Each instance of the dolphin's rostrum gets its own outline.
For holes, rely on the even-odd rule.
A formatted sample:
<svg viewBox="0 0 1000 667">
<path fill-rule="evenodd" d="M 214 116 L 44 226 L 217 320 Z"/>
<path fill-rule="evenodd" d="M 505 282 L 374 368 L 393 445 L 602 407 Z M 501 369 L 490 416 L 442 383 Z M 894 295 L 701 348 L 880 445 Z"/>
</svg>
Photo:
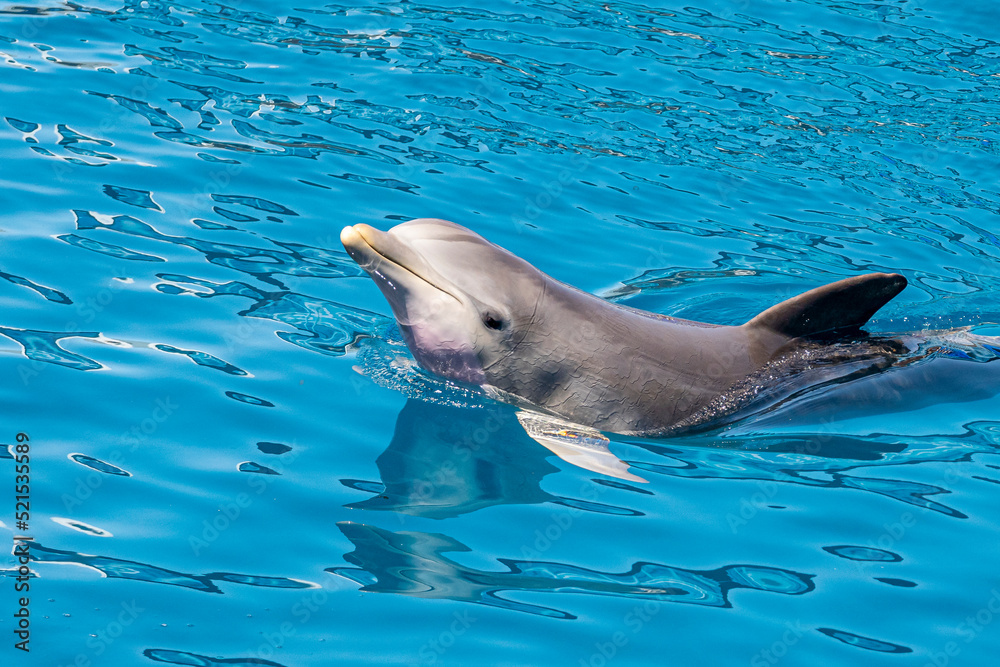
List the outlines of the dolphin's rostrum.
<svg viewBox="0 0 1000 667">
<path fill-rule="evenodd" d="M 416 219 L 383 232 L 363 224 L 345 227 L 340 238 L 351 257 L 370 274 L 389 302 L 403 336 L 418 363 L 445 378 L 481 385 L 512 402 L 605 431 L 626 434 L 661 435 L 717 421 L 742 409 L 757 393 L 749 388 L 781 371 L 783 360 L 801 357 L 803 351 L 838 347 L 837 341 L 864 335 L 859 330 L 873 314 L 906 287 L 906 278 L 897 274 L 876 273 L 849 278 L 811 290 L 772 307 L 740 326 L 714 325 L 663 316 L 613 304 L 551 278 L 523 260 L 458 224 L 436 219 Z M 886 339 L 857 345 L 850 354 L 837 353 L 849 368 L 852 362 L 879 366 L 898 344 Z"/>
</svg>

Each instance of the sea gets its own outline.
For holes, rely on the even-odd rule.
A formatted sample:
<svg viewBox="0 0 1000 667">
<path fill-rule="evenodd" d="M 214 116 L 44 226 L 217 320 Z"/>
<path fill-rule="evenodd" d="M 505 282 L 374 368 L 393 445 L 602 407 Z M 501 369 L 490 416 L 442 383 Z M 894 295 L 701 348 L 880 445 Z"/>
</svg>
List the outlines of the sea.
<svg viewBox="0 0 1000 667">
<path fill-rule="evenodd" d="M 1000 4 L 950 0 L 694 0 L 663 2 L 604 0 L 358 0 L 4 0 L 0 10 L 0 483 L 0 664 L 44 667 L 422 665 L 561 666 L 668 665 L 949 667 L 995 664 L 1000 651 L 1000 252 Z M 513 406 L 421 370 L 408 351 L 384 297 L 338 242 L 343 226 L 364 223 L 382 229 L 422 216 L 447 219 L 468 227 L 561 281 L 621 305 L 714 324 L 741 324 L 777 302 L 832 281 L 872 272 L 901 273 L 910 284 L 865 326 L 871 336 L 919 336 L 919 355 L 891 372 L 890 391 L 866 377 L 820 386 L 721 428 L 661 439 L 607 434 L 609 450 L 640 480 L 580 468 L 528 437 Z"/>
</svg>

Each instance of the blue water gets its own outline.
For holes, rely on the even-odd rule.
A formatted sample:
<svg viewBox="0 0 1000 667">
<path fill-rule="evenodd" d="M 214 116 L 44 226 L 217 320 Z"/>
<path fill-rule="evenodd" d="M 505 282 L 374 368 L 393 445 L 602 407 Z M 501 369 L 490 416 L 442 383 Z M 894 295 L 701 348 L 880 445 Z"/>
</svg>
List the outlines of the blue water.
<svg viewBox="0 0 1000 667">
<path fill-rule="evenodd" d="M 441 217 L 466 225 L 567 283 L 634 307 L 710 322 L 737 323 L 807 288 L 870 271 L 899 271 L 911 282 L 867 327 L 880 335 L 969 327 L 972 335 L 1000 334 L 1000 78 L 999 9 L 991 3 L 810 1 L 644 4 L 587 1 L 370 2 L 54 1 L 0 6 L 0 385 L 4 536 L 31 536 L 30 656 L 15 648 L 17 559 L 7 555 L 0 597 L 0 654 L 4 665 L 586 665 L 983 665 L 1000 656 L 1000 406 L 997 355 L 959 345 L 894 399 L 836 410 L 850 385 L 716 432 L 655 441 L 613 436 L 611 448 L 647 485 L 605 477 L 565 463 L 524 435 L 510 408 L 414 369 L 381 295 L 339 246 L 341 226 L 363 222 L 385 229 L 411 217 Z M 30 437 L 30 518 L 25 529 L 15 525 L 15 437 Z"/>
</svg>

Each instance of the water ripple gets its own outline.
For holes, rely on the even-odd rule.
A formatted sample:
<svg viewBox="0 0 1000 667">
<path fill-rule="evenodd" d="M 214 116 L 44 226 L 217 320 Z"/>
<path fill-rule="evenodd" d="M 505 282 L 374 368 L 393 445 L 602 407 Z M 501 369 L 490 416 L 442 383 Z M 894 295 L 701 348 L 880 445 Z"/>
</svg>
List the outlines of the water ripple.
<svg viewBox="0 0 1000 667">
<path fill-rule="evenodd" d="M 104 191 L 109 197 L 126 204 L 140 208 L 155 210 L 162 213 L 163 209 L 152 199 L 152 195 L 149 191 L 141 190 L 106 184 L 104 187 Z"/>
<path fill-rule="evenodd" d="M 269 475 L 279 475 L 280 473 L 270 468 L 251 461 L 247 461 L 239 464 L 237 468 L 240 472 L 244 472 Z"/>
<path fill-rule="evenodd" d="M 258 197 L 238 195 L 211 194 L 212 199 L 221 203 L 228 203 L 242 205 L 262 211 L 292 216 L 298 216 L 299 214 L 289 208 L 278 203 L 274 202 Z"/>
<path fill-rule="evenodd" d="M 87 535 L 97 537 L 113 537 L 112 533 L 103 529 L 78 520 L 60 517 L 50 517 L 54 523 Z"/>
<path fill-rule="evenodd" d="M 347 346 L 371 335 L 375 329 L 386 324 L 388 320 L 383 316 L 363 311 L 341 304 L 292 292 L 264 292 L 245 283 L 233 282 L 223 284 L 172 274 L 160 274 L 158 278 L 167 281 L 156 286 L 157 291 L 170 294 L 189 294 L 204 298 L 223 296 L 239 296 L 254 300 L 250 308 L 240 312 L 242 316 L 276 321 L 293 326 L 304 333 L 280 331 L 275 334 L 283 340 L 308 350 L 334 356 L 343 355 Z M 205 292 L 179 287 L 183 284 L 196 285 L 209 291 Z"/>
<path fill-rule="evenodd" d="M 164 352 L 186 356 L 198 365 L 216 369 L 228 374 L 236 376 L 244 376 L 248 375 L 247 371 L 239 368 L 214 356 L 204 352 L 193 350 L 186 350 L 165 344 L 155 344 L 154 348 Z"/>
<path fill-rule="evenodd" d="M 153 661 L 170 664 L 199 667 L 288 667 L 281 663 L 259 657 L 241 658 L 224 658 L 214 657 L 183 651 L 155 648 L 148 648 L 143 651 L 143 655 Z"/>
<path fill-rule="evenodd" d="M 334 567 L 326 571 L 362 584 L 362 590 L 430 598 L 450 599 L 562 619 L 575 619 L 575 615 L 563 610 L 520 602 L 499 596 L 502 591 L 528 592 L 575 593 L 730 608 L 729 591 L 736 589 L 748 589 L 800 596 L 814 590 L 813 576 L 780 568 L 754 565 L 735 565 L 702 571 L 691 570 L 646 562 L 636 562 L 629 571 L 620 574 L 596 571 L 561 563 L 496 558 L 509 571 L 503 572 L 484 571 L 464 566 L 441 554 L 468 551 L 464 544 L 439 533 L 393 532 L 367 525 L 342 522 L 337 525 L 356 548 L 344 558 L 360 568 Z"/>
<path fill-rule="evenodd" d="M 181 130 L 184 126 L 163 109 L 154 107 L 145 101 L 129 98 L 124 96 L 93 91 L 84 91 L 88 94 L 111 100 L 128 110 L 145 118 L 152 127 L 164 127 L 177 130 Z"/>
<path fill-rule="evenodd" d="M 292 447 L 281 443 L 269 442 L 258 442 L 257 445 L 258 449 L 264 453 L 278 455 L 286 453 L 292 449 Z"/>
<path fill-rule="evenodd" d="M 102 334 L 95 332 L 52 332 L 32 330 L 21 330 L 4 327 L 0 327 L 0 334 L 12 339 L 21 345 L 25 357 L 34 361 L 44 362 L 84 371 L 95 370 L 104 368 L 101 364 L 94 360 L 79 354 L 66 350 L 59 345 L 60 341 L 73 338 L 100 339 Z"/>
<path fill-rule="evenodd" d="M 217 586 L 215 582 L 227 582 L 257 587 L 302 589 L 316 587 L 314 583 L 289 578 L 214 572 L 202 575 L 187 574 L 146 563 L 103 556 L 88 555 L 66 550 L 52 549 L 36 542 L 31 544 L 31 557 L 34 562 L 43 563 L 64 563 L 77 564 L 100 572 L 104 577 L 124 579 L 184 587 L 205 592 L 222 594 L 223 590 Z"/>
<path fill-rule="evenodd" d="M 104 473 L 118 476 L 131 477 L 131 473 L 117 466 L 94 457 L 79 453 L 74 453 L 67 456 L 72 460 L 79 464 L 97 471 Z"/>
<path fill-rule="evenodd" d="M 830 628 L 818 628 L 818 631 L 828 636 L 844 643 L 850 646 L 876 652 L 901 654 L 904 653 L 912 653 L 914 650 L 908 647 L 867 637 L 849 632 Z"/>
<path fill-rule="evenodd" d="M 834 546 L 823 547 L 824 551 L 848 560 L 874 562 L 900 562 L 903 558 L 901 556 L 892 552 L 878 548 L 846 545 Z"/>
<path fill-rule="evenodd" d="M 254 406 L 271 408 L 276 406 L 273 403 L 264 399 L 247 394 L 234 391 L 226 391 L 225 395 L 232 399 L 245 404 Z"/>
<path fill-rule="evenodd" d="M 273 242 L 286 250 L 279 250 L 208 241 L 186 237 L 163 234 L 147 223 L 131 216 L 124 215 L 108 216 L 87 210 L 75 210 L 77 229 L 82 231 L 105 230 L 191 248 L 203 253 L 208 262 L 249 274 L 269 284 L 284 287 L 275 275 L 285 275 L 303 277 L 328 278 L 360 275 L 360 270 L 344 252 L 328 250 L 290 243 Z M 239 198 L 240 202 L 251 199 L 258 208 L 266 205 L 250 198 Z"/>
<path fill-rule="evenodd" d="M 12 284 L 26 287 L 36 292 L 48 301 L 68 305 L 73 303 L 71 299 L 65 294 L 58 290 L 38 284 L 24 277 L 11 274 L 6 272 L 0 271 L 0 279 L 6 280 Z"/>
<path fill-rule="evenodd" d="M 262 83 L 238 75 L 233 72 L 243 70 L 248 66 L 245 62 L 213 56 L 196 51 L 180 49 L 176 47 L 168 46 L 157 48 L 142 47 L 132 44 L 125 44 L 124 55 L 129 56 L 140 56 L 144 58 L 152 65 L 164 68 L 184 71 L 242 83 Z"/>
<path fill-rule="evenodd" d="M 165 258 L 135 251 L 119 246 L 95 240 L 74 234 L 64 234 L 57 237 L 57 238 L 73 246 L 120 259 L 132 261 L 165 262 Z"/>
</svg>

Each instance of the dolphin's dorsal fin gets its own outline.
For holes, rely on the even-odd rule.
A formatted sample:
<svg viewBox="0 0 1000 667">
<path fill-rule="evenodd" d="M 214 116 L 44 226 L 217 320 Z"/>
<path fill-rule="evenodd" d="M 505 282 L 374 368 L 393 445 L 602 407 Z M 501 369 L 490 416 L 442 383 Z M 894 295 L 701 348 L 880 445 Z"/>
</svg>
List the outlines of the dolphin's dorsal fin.
<svg viewBox="0 0 1000 667">
<path fill-rule="evenodd" d="M 762 312 L 744 325 L 749 328 L 763 328 L 791 338 L 849 334 L 856 331 L 867 322 L 872 315 L 905 288 L 907 282 L 905 277 L 899 274 L 874 273 L 841 280 L 806 292 L 776 305 Z"/>
</svg>

